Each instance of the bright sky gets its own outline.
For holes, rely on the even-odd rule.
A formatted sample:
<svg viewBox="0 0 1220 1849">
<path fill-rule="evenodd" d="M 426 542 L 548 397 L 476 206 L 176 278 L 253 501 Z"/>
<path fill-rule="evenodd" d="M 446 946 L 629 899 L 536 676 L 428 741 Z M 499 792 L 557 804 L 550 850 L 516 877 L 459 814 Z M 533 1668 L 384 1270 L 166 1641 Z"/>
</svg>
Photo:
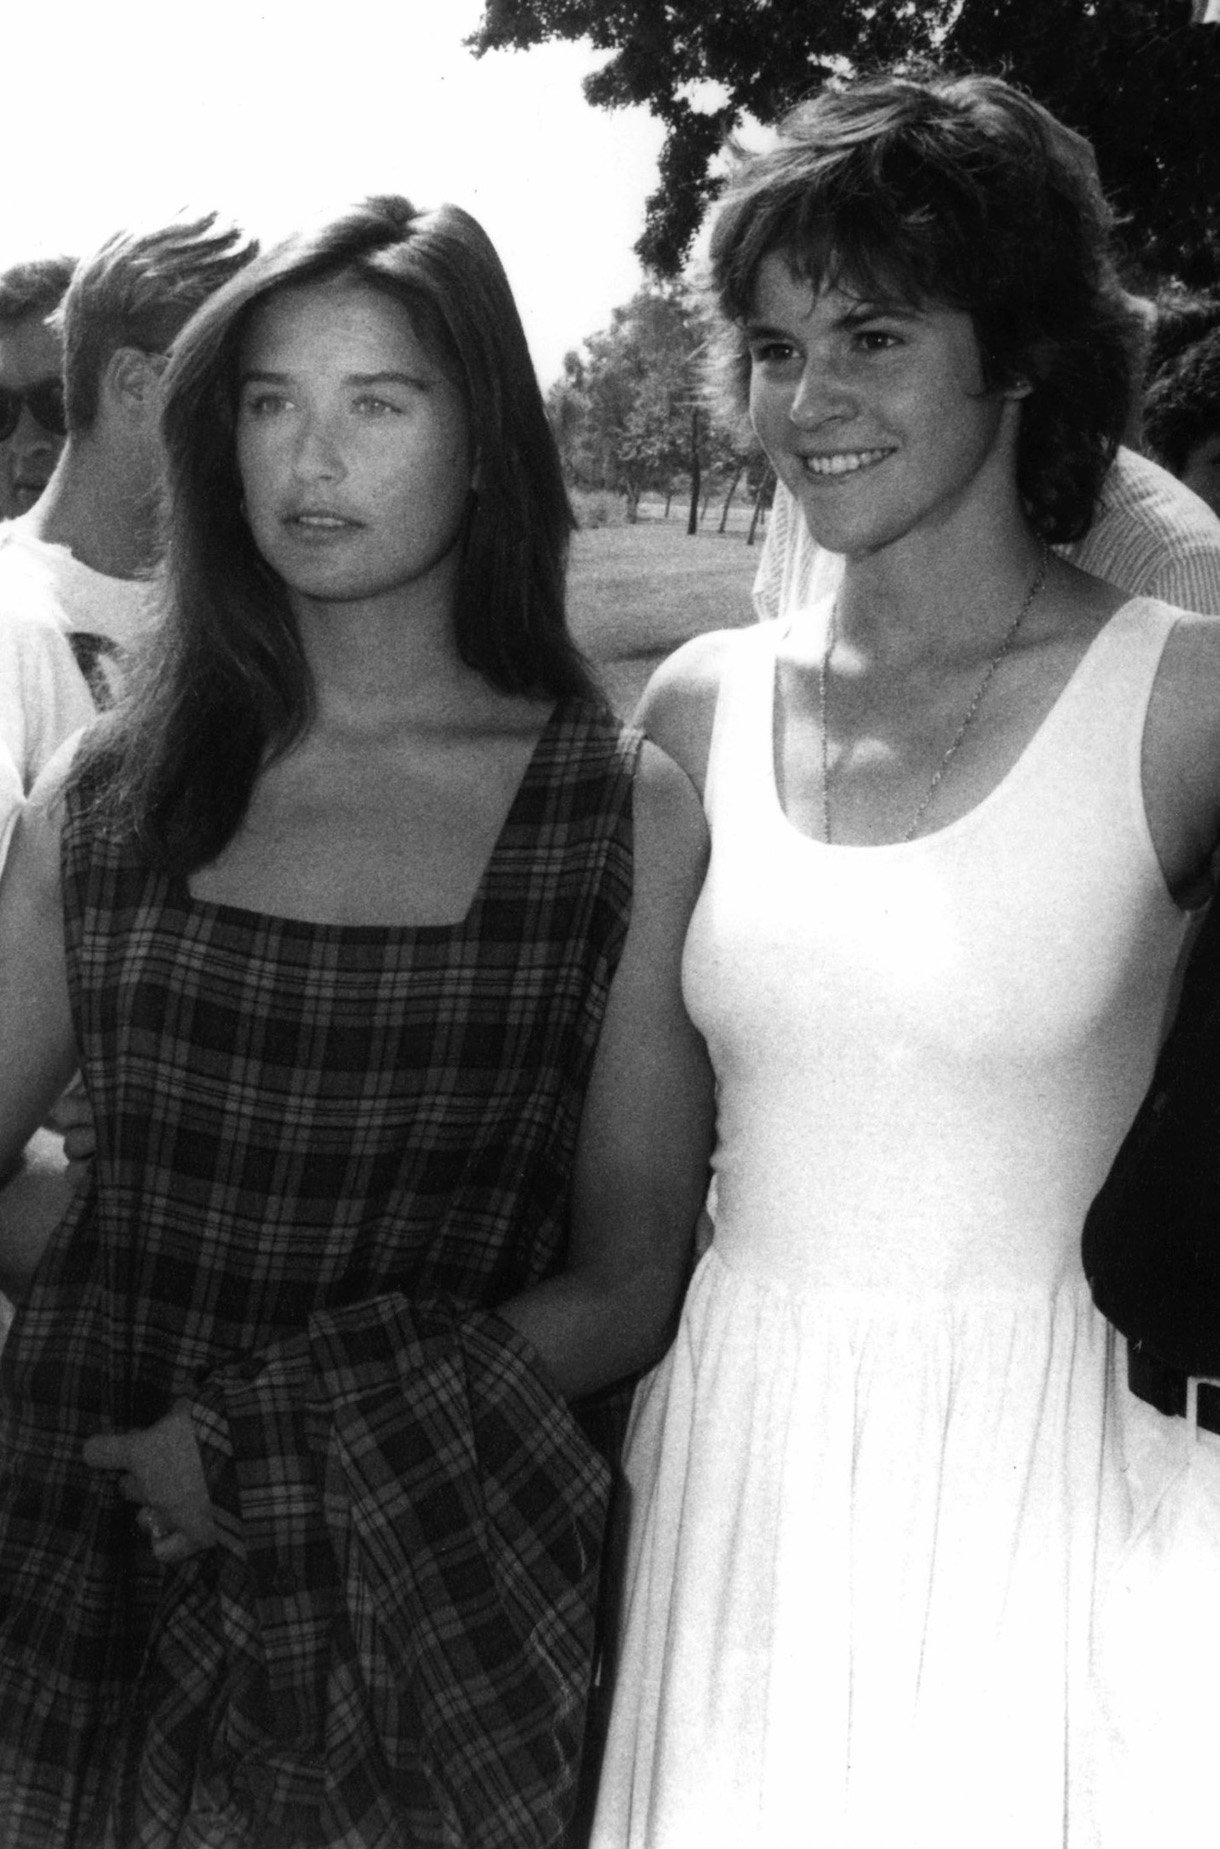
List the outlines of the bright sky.
<svg viewBox="0 0 1220 1849">
<path fill-rule="evenodd" d="M 642 277 L 631 247 L 642 229 L 644 200 L 654 186 L 663 130 L 645 111 L 596 111 L 584 101 L 580 80 L 603 60 L 586 46 L 559 44 L 476 59 L 461 44 L 482 18 L 480 0 L 193 0 L 6 0 L 0 47 L 5 73 L 6 179 L 0 213 L 0 265 L 53 250 L 82 253 L 121 225 L 154 225 L 184 209 L 218 206 L 263 235 L 276 235 L 320 210 L 372 191 L 401 191 L 421 205 L 450 200 L 473 211 L 493 239 L 510 275 L 544 386 L 559 373 L 564 352 L 609 323 L 610 309 L 630 298 Z"/>
</svg>

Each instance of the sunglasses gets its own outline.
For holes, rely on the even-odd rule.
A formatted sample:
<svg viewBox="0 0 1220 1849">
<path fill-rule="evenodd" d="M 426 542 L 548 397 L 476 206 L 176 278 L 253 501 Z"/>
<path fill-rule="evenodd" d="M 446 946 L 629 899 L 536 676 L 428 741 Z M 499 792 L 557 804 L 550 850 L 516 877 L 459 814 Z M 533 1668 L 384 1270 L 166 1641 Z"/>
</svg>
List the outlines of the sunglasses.
<svg viewBox="0 0 1220 1849">
<path fill-rule="evenodd" d="M 0 441 L 6 441 L 17 428 L 23 403 L 27 405 L 33 418 L 46 433 L 59 437 L 66 435 L 63 384 L 59 377 L 50 376 L 22 389 L 0 388 Z"/>
</svg>

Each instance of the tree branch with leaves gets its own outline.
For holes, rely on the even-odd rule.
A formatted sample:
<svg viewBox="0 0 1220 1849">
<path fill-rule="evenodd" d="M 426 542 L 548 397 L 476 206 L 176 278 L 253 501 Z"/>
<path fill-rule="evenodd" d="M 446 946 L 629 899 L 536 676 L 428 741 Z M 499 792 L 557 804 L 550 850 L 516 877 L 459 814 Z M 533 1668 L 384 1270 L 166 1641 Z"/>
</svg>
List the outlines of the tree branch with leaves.
<svg viewBox="0 0 1220 1849">
<path fill-rule="evenodd" d="M 713 164 L 727 136 L 748 118 L 768 124 L 836 74 L 933 57 L 953 68 L 993 72 L 1019 84 L 1094 143 L 1106 191 L 1124 218 L 1119 235 L 1133 278 L 1173 275 L 1196 287 L 1220 281 L 1220 139 L 1215 126 L 1220 83 L 1220 27 L 1207 23 L 1190 0 L 561 0 L 486 0 L 483 21 L 469 43 L 477 55 L 501 48 L 523 49 L 553 40 L 584 40 L 613 55 L 585 84 L 588 100 L 608 108 L 645 105 L 666 125 L 658 187 L 649 199 L 637 251 L 646 267 L 659 277 L 677 277 L 719 184 Z"/>
</svg>

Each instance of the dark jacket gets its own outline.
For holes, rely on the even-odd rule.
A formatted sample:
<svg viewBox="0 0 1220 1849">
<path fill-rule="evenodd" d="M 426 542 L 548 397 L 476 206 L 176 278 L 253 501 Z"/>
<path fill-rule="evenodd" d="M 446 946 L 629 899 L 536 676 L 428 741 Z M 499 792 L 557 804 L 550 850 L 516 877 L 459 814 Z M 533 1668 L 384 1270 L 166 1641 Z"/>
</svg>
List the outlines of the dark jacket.
<svg viewBox="0 0 1220 1849">
<path fill-rule="evenodd" d="M 1150 1090 L 1087 1217 L 1083 1237 L 1083 1264 L 1098 1309 L 1134 1344 L 1188 1375 L 1220 1376 L 1220 904 L 1213 904 L 1190 956 L 1172 1029 L 1161 1051 Z"/>
</svg>

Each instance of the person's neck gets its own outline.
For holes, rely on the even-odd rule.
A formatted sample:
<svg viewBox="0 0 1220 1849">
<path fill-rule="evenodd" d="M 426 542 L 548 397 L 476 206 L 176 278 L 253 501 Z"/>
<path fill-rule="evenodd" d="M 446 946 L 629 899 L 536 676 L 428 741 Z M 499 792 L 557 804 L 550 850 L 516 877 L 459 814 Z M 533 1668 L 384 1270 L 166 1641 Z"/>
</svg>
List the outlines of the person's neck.
<svg viewBox="0 0 1220 1849">
<path fill-rule="evenodd" d="M 439 585 L 434 593 L 386 603 L 297 606 L 298 627 L 314 684 L 318 731 L 385 735 L 405 726 L 444 727 L 467 724 L 486 702 L 495 703 L 496 694 L 484 677 L 461 660 L 453 636 L 451 597 Z"/>
<path fill-rule="evenodd" d="M 156 561 L 155 514 L 145 498 L 130 493 L 130 468 L 88 439 L 70 438 L 41 497 L 22 519 L 27 531 L 47 543 L 64 546 L 80 563 L 102 575 L 119 579 L 134 579 L 144 574 Z"/>
<path fill-rule="evenodd" d="M 947 660 L 977 651 L 996 614 L 1020 603 L 1039 567 L 1042 545 L 1022 518 L 976 537 L 965 547 L 926 538 L 867 557 L 848 560 L 836 602 L 835 633 L 860 656 L 896 671 L 936 658 Z"/>
</svg>

